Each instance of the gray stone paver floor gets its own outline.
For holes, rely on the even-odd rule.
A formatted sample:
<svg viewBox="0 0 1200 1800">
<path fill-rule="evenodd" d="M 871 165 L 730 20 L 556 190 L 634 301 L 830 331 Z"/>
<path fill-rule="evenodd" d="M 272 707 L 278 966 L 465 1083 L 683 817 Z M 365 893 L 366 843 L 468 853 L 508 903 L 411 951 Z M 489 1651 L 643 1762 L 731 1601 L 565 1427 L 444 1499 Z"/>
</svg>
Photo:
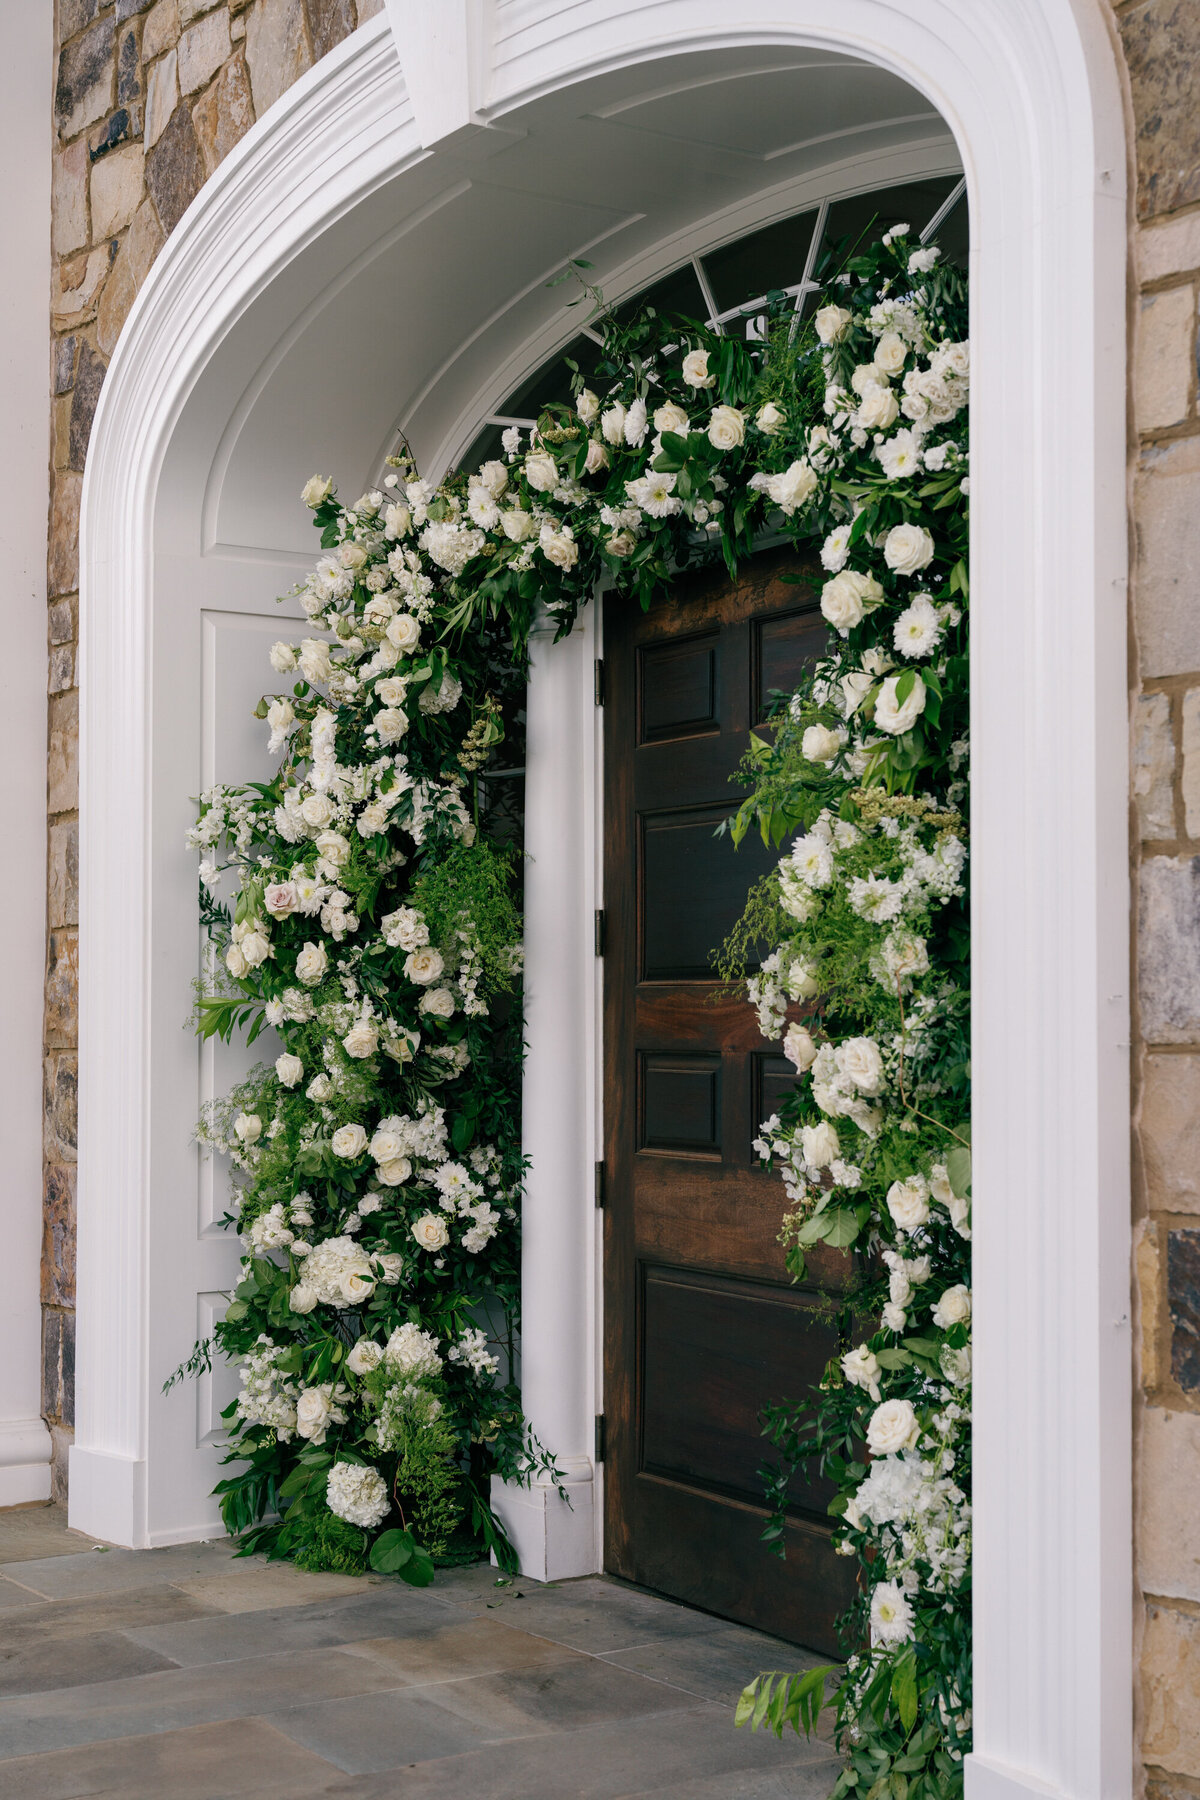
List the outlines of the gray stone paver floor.
<svg viewBox="0 0 1200 1800">
<path fill-rule="evenodd" d="M 69 1530 L 58 1508 L 0 1510 L 0 1800 L 235 1800 L 394 1800 L 612 1800 L 652 1794 L 667 1800 L 825 1800 L 837 1774 L 829 1743 L 784 1742 L 735 1730 L 731 1713 L 739 1690 L 760 1668 L 809 1666 L 813 1660 L 794 1648 L 603 1577 L 540 1586 L 523 1578 L 507 1583 L 487 1566 L 444 1572 L 422 1593 L 383 1578 L 313 1575 L 258 1559 L 233 1559 L 225 1541 L 141 1552 L 99 1547 Z"/>
</svg>

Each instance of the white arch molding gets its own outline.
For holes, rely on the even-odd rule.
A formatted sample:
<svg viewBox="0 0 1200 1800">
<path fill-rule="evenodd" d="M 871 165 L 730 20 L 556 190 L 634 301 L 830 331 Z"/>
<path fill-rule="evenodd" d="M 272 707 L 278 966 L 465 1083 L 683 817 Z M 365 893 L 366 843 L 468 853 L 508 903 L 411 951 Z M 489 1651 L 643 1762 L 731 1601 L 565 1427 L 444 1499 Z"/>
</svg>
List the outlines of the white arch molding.
<svg viewBox="0 0 1200 1800">
<path fill-rule="evenodd" d="M 689 55 L 755 63 L 833 52 L 878 65 L 914 87 L 950 126 L 969 182 L 973 241 L 973 633 L 977 1467 L 976 1607 L 977 1746 L 967 1777 L 970 1800 L 1042 1795 L 1108 1800 L 1131 1793 L 1131 1716 L 1124 438 L 1124 130 L 1113 59 L 1097 0 L 745 0 L 735 21 L 725 0 L 442 0 L 388 0 L 392 12 L 363 28 L 285 94 L 207 183 L 161 255 L 129 317 L 98 407 L 83 498 L 81 992 L 78 1429 L 71 1471 L 72 1523 L 135 1546 L 211 1530 L 212 1512 L 179 1499 L 180 1441 L 160 1387 L 163 1346 L 188 1342 L 195 1321 L 169 1319 L 176 1183 L 196 1176 L 178 1150 L 198 1088 L 183 1055 L 172 941 L 193 931 L 176 865 L 194 762 L 178 746 L 204 723 L 177 683 L 199 655 L 219 655 L 219 623 L 174 645 L 171 623 L 206 559 L 251 625 L 296 569 L 304 539 L 240 540 L 233 510 L 195 501 L 224 453 L 222 434 L 278 337 L 265 295 L 303 330 L 333 269 L 349 270 L 377 255 L 385 200 L 400 247 L 543 107 L 551 112 L 574 86 Z M 538 645 L 530 716 L 530 1035 L 524 1380 L 532 1422 L 568 1465 L 578 1504 L 570 1515 L 536 1495 L 518 1524 L 535 1574 L 596 1567 L 592 1453 L 595 1245 L 588 1177 L 596 1112 L 590 912 L 596 891 L 587 629 L 554 650 Z M 634 228 L 619 199 L 562 224 L 576 247 Z M 947 167 L 935 133 L 900 127 L 893 167 Z M 208 1259 L 197 1285 L 223 1286 L 229 1250 L 192 1215 L 190 1255 Z M 561 263 L 562 249 L 540 240 L 527 253 Z"/>
</svg>

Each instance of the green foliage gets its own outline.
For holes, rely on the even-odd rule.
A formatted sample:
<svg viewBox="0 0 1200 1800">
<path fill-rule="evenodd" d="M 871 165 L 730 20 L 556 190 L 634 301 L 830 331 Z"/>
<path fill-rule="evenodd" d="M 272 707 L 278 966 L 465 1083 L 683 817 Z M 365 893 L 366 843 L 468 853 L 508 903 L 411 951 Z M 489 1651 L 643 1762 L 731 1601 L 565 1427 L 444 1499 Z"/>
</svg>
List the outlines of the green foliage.
<svg viewBox="0 0 1200 1800">
<path fill-rule="evenodd" d="M 303 1535 L 298 1534 L 292 1542 L 291 1558 L 300 1568 L 315 1572 L 330 1572 L 357 1575 L 364 1573 L 367 1567 L 367 1535 L 363 1530 L 346 1522 L 326 1508 L 305 1519 Z"/>
</svg>

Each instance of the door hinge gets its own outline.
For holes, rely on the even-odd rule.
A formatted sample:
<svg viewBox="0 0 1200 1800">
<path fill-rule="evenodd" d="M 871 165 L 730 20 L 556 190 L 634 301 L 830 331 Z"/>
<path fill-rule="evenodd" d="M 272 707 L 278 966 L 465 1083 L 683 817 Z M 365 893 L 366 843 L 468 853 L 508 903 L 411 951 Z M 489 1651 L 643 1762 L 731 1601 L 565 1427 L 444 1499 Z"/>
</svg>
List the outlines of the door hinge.
<svg viewBox="0 0 1200 1800">
<path fill-rule="evenodd" d="M 597 909 L 594 914 L 594 953 L 596 957 L 603 957 L 605 953 L 606 923 L 606 917 L 603 909 Z"/>
<path fill-rule="evenodd" d="M 605 1205 L 605 1165 L 603 1161 L 597 1161 L 594 1166 L 594 1198 L 596 1208 L 602 1210 Z"/>
<path fill-rule="evenodd" d="M 603 658 L 596 658 L 594 662 L 594 702 L 597 707 L 603 707 L 605 703 L 605 666 Z"/>
<path fill-rule="evenodd" d="M 606 1460 L 606 1422 L 605 1415 L 595 1415 L 594 1463 L 598 1465 L 603 1464 Z"/>
</svg>

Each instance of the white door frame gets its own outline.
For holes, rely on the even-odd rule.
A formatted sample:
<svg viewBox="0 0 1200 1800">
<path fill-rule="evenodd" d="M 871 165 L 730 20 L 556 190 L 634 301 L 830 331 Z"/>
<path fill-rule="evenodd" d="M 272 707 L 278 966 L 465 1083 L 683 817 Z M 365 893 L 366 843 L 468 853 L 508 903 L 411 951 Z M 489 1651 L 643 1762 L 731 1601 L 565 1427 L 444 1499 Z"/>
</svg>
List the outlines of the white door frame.
<svg viewBox="0 0 1200 1800">
<path fill-rule="evenodd" d="M 824 46 L 884 64 L 928 95 L 954 130 L 969 183 L 972 242 L 976 1270 L 976 1752 L 967 1775 L 970 1800 L 1114 1800 L 1131 1792 L 1123 119 L 1114 59 L 1098 0 L 397 0 L 288 91 L 209 180 L 163 251 L 132 311 L 100 397 L 83 494 L 79 1430 L 72 1460 L 72 1516 L 83 1528 L 129 1544 L 157 1534 L 149 1515 L 151 964 L 150 680 L 156 485 L 180 410 L 216 344 L 299 250 L 405 167 L 592 73 L 694 48 Z M 590 781 L 585 631 L 551 654 L 539 647 L 532 693 L 529 834 L 555 852 L 532 864 L 528 1147 L 534 1160 L 526 1218 L 525 1387 L 533 1422 L 585 1488 L 592 1478 L 593 1220 L 587 1166 L 595 1154 L 589 890 L 595 839 L 565 837 L 576 796 L 565 770 Z M 593 1509 L 542 1509 L 540 1564 L 546 1573 L 596 1566 Z"/>
</svg>

